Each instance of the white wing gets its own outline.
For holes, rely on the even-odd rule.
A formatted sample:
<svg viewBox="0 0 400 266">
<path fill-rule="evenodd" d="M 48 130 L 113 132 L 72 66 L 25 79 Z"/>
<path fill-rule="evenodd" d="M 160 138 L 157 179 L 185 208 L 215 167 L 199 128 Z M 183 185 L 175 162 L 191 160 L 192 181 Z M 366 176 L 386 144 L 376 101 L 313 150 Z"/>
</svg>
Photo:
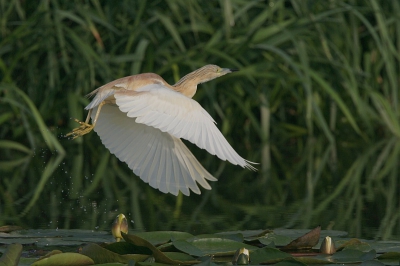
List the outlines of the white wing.
<svg viewBox="0 0 400 266">
<path fill-rule="evenodd" d="M 214 177 L 206 171 L 180 139 L 153 127 L 142 124 L 136 123 L 119 110 L 116 106 L 104 105 L 102 108 L 94 129 L 100 137 L 103 144 L 120 160 L 127 163 L 134 173 L 140 177 L 143 181 L 165 193 L 169 193 L 177 195 L 180 190 L 184 195 L 189 195 L 191 189 L 194 193 L 201 194 L 200 190 L 197 185 L 196 181 L 203 187 L 207 189 L 211 189 L 206 180 L 217 181 Z M 93 109 L 92 118 L 93 120 L 97 111 L 97 107 Z"/>
<path fill-rule="evenodd" d="M 116 103 L 121 111 L 127 113 L 128 117 L 136 118 L 135 122 L 158 128 L 163 132 L 167 132 L 177 138 L 183 138 L 195 144 L 199 147 L 206 150 L 213 155 L 217 155 L 222 160 L 227 160 L 233 164 L 248 168 L 254 170 L 255 168 L 250 165 L 248 161 L 239 156 L 236 152 L 226 140 L 216 126 L 214 121 L 210 115 L 201 107 L 199 103 L 177 92 L 158 84 L 152 84 L 143 87 L 136 91 L 123 90 L 119 90 L 115 92 Z"/>
</svg>

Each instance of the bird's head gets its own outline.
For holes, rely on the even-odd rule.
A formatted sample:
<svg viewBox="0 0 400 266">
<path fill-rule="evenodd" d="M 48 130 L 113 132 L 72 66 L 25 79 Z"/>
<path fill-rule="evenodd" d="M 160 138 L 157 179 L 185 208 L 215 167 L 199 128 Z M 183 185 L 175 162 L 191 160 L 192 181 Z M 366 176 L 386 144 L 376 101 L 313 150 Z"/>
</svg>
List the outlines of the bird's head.
<svg viewBox="0 0 400 266">
<path fill-rule="evenodd" d="M 222 68 L 216 65 L 210 65 L 206 65 L 188 74 L 183 77 L 175 84 L 173 86 L 175 90 L 180 92 L 186 96 L 191 98 L 195 94 L 197 89 L 197 85 L 211 80 L 232 72 L 237 71 L 237 70 L 225 68 Z"/>
<path fill-rule="evenodd" d="M 206 65 L 195 71 L 194 72 L 199 84 L 200 84 L 222 76 L 229 73 L 237 71 L 236 69 L 222 68 L 216 65 L 209 64 L 211 65 Z"/>
</svg>

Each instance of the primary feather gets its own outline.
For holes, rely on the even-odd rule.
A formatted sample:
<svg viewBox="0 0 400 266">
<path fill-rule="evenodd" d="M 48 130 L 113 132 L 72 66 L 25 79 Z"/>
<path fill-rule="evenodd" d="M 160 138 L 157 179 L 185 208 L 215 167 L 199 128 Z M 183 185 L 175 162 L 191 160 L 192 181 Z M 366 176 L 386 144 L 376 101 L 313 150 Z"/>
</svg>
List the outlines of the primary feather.
<svg viewBox="0 0 400 266">
<path fill-rule="evenodd" d="M 215 181 L 217 180 L 206 170 L 202 166 L 182 142 L 180 139 L 175 137 L 156 128 L 139 123 L 135 123 L 132 119 L 128 117 L 115 106 L 105 105 L 102 109 L 95 128 L 94 129 L 99 136 L 103 144 L 120 160 L 128 164 L 129 168 L 145 182 L 157 189 L 165 193 L 169 193 L 177 195 L 179 190 L 185 195 L 189 195 L 189 189 L 200 195 L 200 190 L 197 185 L 196 182 L 206 189 L 211 189 L 206 180 Z"/>
</svg>

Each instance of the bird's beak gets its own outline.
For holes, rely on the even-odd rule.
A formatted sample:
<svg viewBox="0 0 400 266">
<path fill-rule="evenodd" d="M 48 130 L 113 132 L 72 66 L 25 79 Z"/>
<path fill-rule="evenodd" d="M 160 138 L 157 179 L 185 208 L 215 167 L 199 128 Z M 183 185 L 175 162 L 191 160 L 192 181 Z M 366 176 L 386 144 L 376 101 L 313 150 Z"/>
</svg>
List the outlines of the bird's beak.
<svg viewBox="0 0 400 266">
<path fill-rule="evenodd" d="M 239 70 L 238 69 L 234 69 L 224 68 L 222 69 L 222 73 L 226 74 L 229 73 L 235 72 Z"/>
</svg>

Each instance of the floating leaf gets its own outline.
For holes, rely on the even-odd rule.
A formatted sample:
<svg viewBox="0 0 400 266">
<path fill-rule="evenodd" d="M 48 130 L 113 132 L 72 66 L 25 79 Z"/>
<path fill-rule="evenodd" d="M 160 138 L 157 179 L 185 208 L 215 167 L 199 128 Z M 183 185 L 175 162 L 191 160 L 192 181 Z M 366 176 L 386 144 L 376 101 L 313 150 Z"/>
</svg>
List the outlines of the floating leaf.
<svg viewBox="0 0 400 266">
<path fill-rule="evenodd" d="M 386 265 L 381 262 L 376 260 L 367 260 L 369 261 L 365 261 L 360 264 L 360 266 L 383 266 Z"/>
<path fill-rule="evenodd" d="M 51 266 L 55 265 L 62 266 L 74 266 L 93 265 L 94 261 L 90 258 L 87 256 L 77 253 L 59 253 L 53 255 L 49 257 L 42 258 L 33 263 L 32 266 Z"/>
<path fill-rule="evenodd" d="M 377 259 L 385 259 L 400 260 L 400 252 L 387 252 L 383 254 L 382 254 L 377 257 Z"/>
<path fill-rule="evenodd" d="M 293 239 L 287 236 L 279 235 L 278 235 L 274 233 L 267 233 L 265 236 L 261 237 L 258 238 L 258 241 L 264 245 L 269 245 L 273 243 L 276 245 L 274 246 L 284 246 L 289 244 L 292 240 Z"/>
<path fill-rule="evenodd" d="M 42 259 L 48 258 L 54 255 L 63 253 L 62 251 L 58 250 L 53 250 L 49 252 L 45 255 L 39 258 L 39 260 Z"/>
<path fill-rule="evenodd" d="M 258 248 L 253 246 L 227 239 L 219 238 L 206 238 L 204 239 L 196 239 L 191 242 L 191 244 L 201 250 L 204 254 L 218 256 L 222 256 L 233 255 L 236 251 L 236 250 L 241 248 L 245 248 L 249 250 L 255 250 Z"/>
<path fill-rule="evenodd" d="M 324 259 L 320 258 L 310 257 L 295 257 L 294 259 L 297 261 L 301 262 L 307 265 L 317 264 L 321 265 L 328 264 L 333 264 L 334 262 Z"/>
<path fill-rule="evenodd" d="M 203 251 L 190 243 L 184 240 L 177 240 L 172 243 L 174 247 L 181 251 L 190 255 L 191 255 L 199 257 L 206 255 Z"/>
<path fill-rule="evenodd" d="M 321 229 L 319 225 L 318 227 L 317 227 L 306 234 L 294 240 L 284 247 L 281 249 L 287 250 L 302 249 L 306 249 L 314 247 L 318 242 L 320 237 Z"/>
<path fill-rule="evenodd" d="M 146 240 L 139 237 L 135 235 L 129 235 L 122 233 L 123 238 L 126 242 L 131 243 L 135 245 L 145 247 L 151 250 L 155 259 L 156 263 L 157 262 L 168 264 L 195 264 L 200 262 L 198 261 L 186 261 L 184 262 L 176 260 L 173 260 L 167 257 L 164 253 L 159 250 L 149 242 Z"/>
<path fill-rule="evenodd" d="M 250 263 L 253 264 L 267 264 L 276 263 L 285 259 L 288 258 L 292 257 L 290 254 L 283 252 L 278 249 L 274 248 L 264 247 L 265 248 L 261 248 L 254 251 L 250 251 Z"/>
<path fill-rule="evenodd" d="M 369 251 L 364 253 L 361 257 L 361 260 L 364 261 L 372 260 L 376 258 L 376 251 L 372 249 L 372 250 Z"/>
<path fill-rule="evenodd" d="M 221 233 L 218 233 L 214 234 L 203 234 L 195 236 L 194 239 L 207 238 L 219 238 L 228 239 L 239 242 L 243 242 L 244 240 L 244 238 L 242 234 L 240 233 L 236 233 L 228 234 L 230 233 L 219 234 Z"/>
<path fill-rule="evenodd" d="M 104 248 L 121 255 L 128 254 L 136 254 L 151 255 L 152 251 L 149 249 L 145 247 L 133 245 L 132 243 L 122 242 L 116 242 L 103 246 Z"/>
<path fill-rule="evenodd" d="M 179 261 L 183 262 L 190 261 L 188 262 L 195 261 L 195 259 L 191 256 L 187 254 L 179 252 L 164 252 L 163 254 L 167 256 L 169 258 L 175 261 Z M 199 263 L 199 261 L 196 261 L 196 263 Z"/>
<path fill-rule="evenodd" d="M 193 235 L 185 232 L 171 231 L 157 231 L 153 232 L 145 232 L 135 233 L 135 235 L 150 242 L 153 245 L 158 245 L 169 242 L 169 241 L 180 240 L 186 240 L 186 239 L 194 237 Z"/>
<path fill-rule="evenodd" d="M 273 265 L 278 266 L 301 266 L 308 265 L 300 261 L 293 258 L 287 258 L 289 259 L 284 259 L 284 260 Z"/>
<path fill-rule="evenodd" d="M 345 249 L 332 255 L 332 259 L 336 262 L 341 263 L 359 263 L 365 261 L 371 260 L 375 258 L 376 254 L 375 250 L 372 250 L 368 252 L 363 252 L 359 250 L 353 249 Z"/>
<path fill-rule="evenodd" d="M 216 233 L 216 235 L 230 235 L 241 234 L 245 239 L 250 241 L 257 238 L 262 237 L 267 234 L 273 232 L 273 231 L 268 229 L 266 230 L 252 230 L 234 231 L 229 231 Z"/>
<path fill-rule="evenodd" d="M 146 260 L 149 256 L 150 255 L 134 254 L 121 255 L 108 250 L 96 244 L 87 244 L 82 250 L 81 254 L 85 255 L 91 258 L 96 264 L 101 263 L 110 263 L 115 262 L 126 263 L 130 260 L 135 260 L 133 261 L 140 262 Z"/>
<path fill-rule="evenodd" d="M 23 248 L 21 244 L 12 244 L 8 246 L 6 250 L 0 258 L 0 266 L 7 266 L 18 265 L 21 253 Z"/>
<path fill-rule="evenodd" d="M 215 263 L 214 264 L 212 256 L 209 256 L 205 257 L 199 259 L 202 260 L 199 264 L 196 264 L 196 266 L 215 266 L 219 265 Z"/>
<path fill-rule="evenodd" d="M 345 249 L 356 249 L 362 251 L 367 251 L 371 250 L 371 249 L 370 245 L 357 239 L 351 239 L 341 244 L 337 249 L 339 251 Z M 339 241 L 338 241 L 339 243 L 341 242 Z"/>
</svg>

